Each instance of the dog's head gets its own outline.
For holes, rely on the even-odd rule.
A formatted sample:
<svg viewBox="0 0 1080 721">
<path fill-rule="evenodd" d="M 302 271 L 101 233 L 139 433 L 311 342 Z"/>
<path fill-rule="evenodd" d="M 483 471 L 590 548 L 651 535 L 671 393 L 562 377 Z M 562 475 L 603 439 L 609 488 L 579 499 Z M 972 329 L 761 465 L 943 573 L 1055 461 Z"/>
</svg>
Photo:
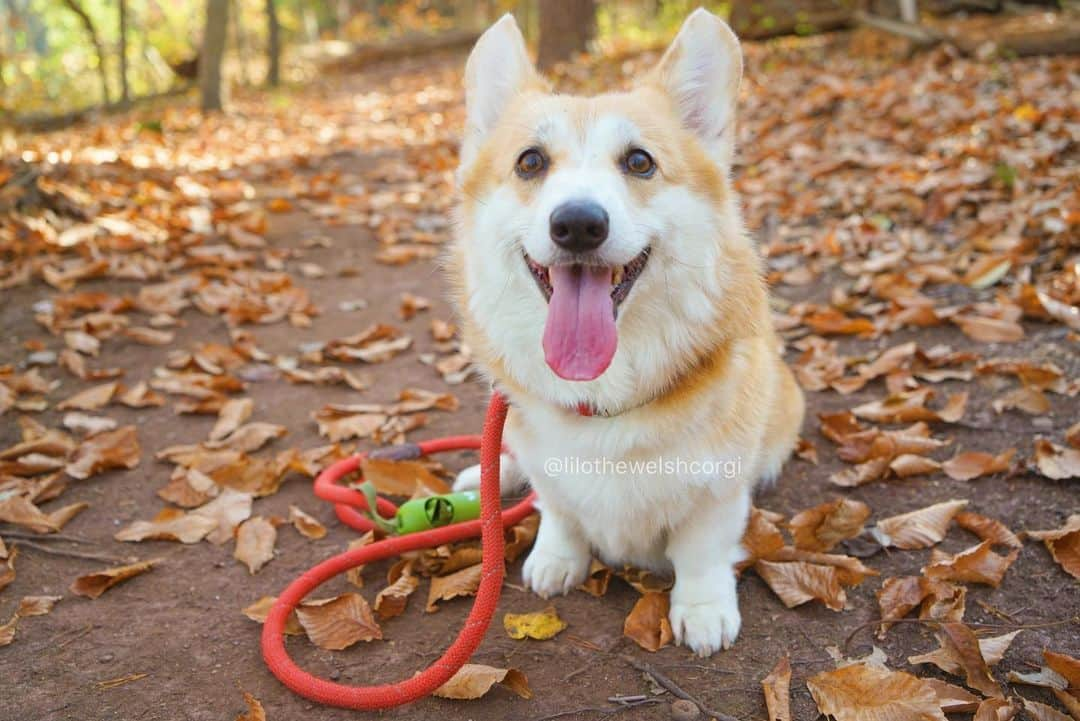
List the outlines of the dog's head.
<svg viewBox="0 0 1080 721">
<path fill-rule="evenodd" d="M 733 150 L 735 105 L 743 66 L 738 41 L 724 21 L 700 9 L 690 16 L 656 67 L 631 91 L 586 98 L 552 94 L 529 60 L 522 34 L 509 14 L 485 32 L 472 52 L 465 70 L 467 117 L 459 174 L 458 234 L 452 260 L 468 337 L 484 366 L 554 402 L 569 404 L 590 400 L 612 408 L 661 389 L 726 337 L 747 334 L 758 320 L 761 290 L 756 254 L 745 236 L 728 175 Z"/>
</svg>

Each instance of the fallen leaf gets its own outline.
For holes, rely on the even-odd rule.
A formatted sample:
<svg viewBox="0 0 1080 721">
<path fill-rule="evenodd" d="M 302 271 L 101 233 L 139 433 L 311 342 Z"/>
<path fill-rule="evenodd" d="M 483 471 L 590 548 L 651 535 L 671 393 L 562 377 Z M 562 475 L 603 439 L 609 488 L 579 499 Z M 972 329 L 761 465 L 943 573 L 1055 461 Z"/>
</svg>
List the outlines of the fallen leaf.
<svg viewBox="0 0 1080 721">
<path fill-rule="evenodd" d="M 266 713 L 261 703 L 250 693 L 244 691 L 243 695 L 244 701 L 248 708 L 247 712 L 239 714 L 234 721 L 267 721 Z"/>
<path fill-rule="evenodd" d="M 1021 341 L 1024 337 L 1024 330 L 1020 324 L 1012 320 L 973 315 L 956 315 L 951 318 L 970 339 L 985 343 L 1011 343 Z"/>
<path fill-rule="evenodd" d="M 62 423 L 64 427 L 72 431 L 85 435 L 92 435 L 103 432 L 113 430 L 117 427 L 117 423 L 114 419 L 77 412 L 66 413 L 62 420 Z"/>
<path fill-rule="evenodd" d="M 754 564 L 754 569 L 787 607 L 792 608 L 812 600 L 819 600 L 833 611 L 842 611 L 846 602 L 846 595 L 840 583 L 837 568 L 830 566 L 800 561 L 782 562 L 774 562 L 759 560 Z"/>
<path fill-rule="evenodd" d="M 58 531 L 59 526 L 26 497 L 21 495 L 14 495 L 0 502 L 0 521 L 21 526 L 35 532 L 43 534 Z"/>
<path fill-rule="evenodd" d="M 105 471 L 118 468 L 127 469 L 135 468 L 140 462 L 141 449 L 134 424 L 111 431 L 103 432 L 86 439 L 78 447 L 66 467 L 66 473 L 71 477 L 82 480 Z"/>
<path fill-rule="evenodd" d="M 529 699 L 533 696 L 525 676 L 517 669 L 499 669 L 484 665 L 467 663 L 462 666 L 448 681 L 433 692 L 434 696 L 451 699 L 470 700 L 484 697 L 496 683 L 501 684 L 522 698 Z"/>
<path fill-rule="evenodd" d="M 320 648 L 331 650 L 342 650 L 360 641 L 369 641 L 382 638 L 382 633 L 367 602 L 358 593 L 346 593 L 333 598 L 314 601 L 306 601 L 297 608 L 297 618 L 311 641 Z"/>
<path fill-rule="evenodd" d="M 1036 439 L 1035 444 L 1035 459 L 1038 472 L 1045 477 L 1057 480 L 1061 480 L 1080 477 L 1080 449 L 1061 447 L 1045 439 Z"/>
<path fill-rule="evenodd" d="M 916 677 L 906 673 L 879 668 L 866 664 L 854 664 L 820 673 L 807 680 L 807 685 L 820 712 L 839 721 L 946 721 L 933 688 Z"/>
<path fill-rule="evenodd" d="M 365 481 L 371 482 L 379 493 L 400 496 L 411 496 L 420 488 L 434 494 L 448 493 L 451 489 L 446 482 L 434 475 L 424 461 L 408 460 L 400 461 L 367 456 L 361 462 L 361 472 Z"/>
<path fill-rule="evenodd" d="M 1044 661 L 1049 668 L 1067 680 L 1070 689 L 1080 691 L 1080 659 L 1064 654 L 1044 649 L 1043 652 Z"/>
<path fill-rule="evenodd" d="M 16 612 L 8 622 L 0 625 L 0 648 L 10 644 L 14 641 L 16 629 L 20 618 Z"/>
<path fill-rule="evenodd" d="M 289 522 L 293 524 L 297 531 L 307 538 L 316 540 L 325 537 L 327 533 L 327 529 L 318 520 L 306 513 L 298 507 L 294 505 L 290 505 L 289 510 Z"/>
<path fill-rule="evenodd" d="M 0 592 L 15 580 L 16 576 L 15 568 L 14 564 L 19 552 L 18 546 L 13 546 L 7 553 L 3 563 L 0 566 Z"/>
<path fill-rule="evenodd" d="M 345 577 L 348 582 L 359 588 L 364 586 L 362 574 L 366 564 L 361 564 L 351 568 L 345 572 Z M 375 539 L 375 534 L 373 530 L 369 530 L 359 538 L 350 541 L 347 546 L 347 551 L 353 551 L 373 543 Z"/>
<path fill-rule="evenodd" d="M 1070 717 L 1058 711 L 1052 707 L 1042 703 L 1023 698 L 1024 710 L 1031 716 L 1034 721 L 1071 721 Z"/>
<path fill-rule="evenodd" d="M 637 601 L 625 619 L 623 633 L 645 650 L 654 652 L 670 644 L 674 637 L 668 616 L 670 608 L 670 600 L 668 592 L 646 592 Z"/>
<path fill-rule="evenodd" d="M 206 535 L 206 539 L 212 543 L 220 545 L 233 538 L 234 531 L 238 525 L 251 516 L 253 495 L 249 493 L 226 488 L 218 496 L 208 503 L 191 511 L 191 515 L 197 516 L 207 519 L 212 523 L 210 532 Z"/>
<path fill-rule="evenodd" d="M 260 449 L 270 441 L 284 436 L 287 432 L 286 427 L 282 425 L 260 422 L 241 425 L 226 436 L 218 440 L 206 441 L 205 447 L 213 450 L 224 449 L 235 450 L 242 453 L 252 453 Z"/>
<path fill-rule="evenodd" d="M 504 557 L 507 562 L 512 562 L 533 545 L 539 528 L 539 513 L 532 513 L 510 528 L 505 535 Z"/>
<path fill-rule="evenodd" d="M 841 541 L 858 536 L 863 530 L 863 524 L 871 514 L 870 508 L 860 501 L 843 498 L 839 498 L 834 501 L 819 505 L 796 514 L 788 524 L 796 547 L 809 550 L 826 552 L 832 549 Z"/>
<path fill-rule="evenodd" d="M 254 408 L 254 401 L 250 398 L 228 399 L 218 412 L 218 419 L 209 435 L 211 441 L 223 439 L 234 431 L 250 418 Z"/>
<path fill-rule="evenodd" d="M 415 316 L 420 311 L 428 310 L 431 304 L 429 299 L 406 292 L 401 294 L 399 313 L 403 320 L 409 320 Z"/>
<path fill-rule="evenodd" d="M 1016 452 L 1016 448 L 1010 448 L 995 456 L 988 453 L 973 451 L 959 453 L 941 465 L 943 471 L 954 480 L 965 481 L 1000 472 L 1007 471 Z"/>
<path fill-rule="evenodd" d="M 762 682 L 769 721 L 791 721 L 790 698 L 790 691 L 791 669 L 789 657 L 785 655 Z"/>
<path fill-rule="evenodd" d="M 1072 514 L 1062 528 L 1043 531 L 1026 531 L 1026 537 L 1042 540 L 1054 559 L 1068 573 L 1074 577 L 1080 579 L 1080 514 Z"/>
<path fill-rule="evenodd" d="M 216 524 L 214 520 L 193 512 L 188 513 L 179 509 L 165 508 L 152 521 L 136 521 L 113 535 L 115 540 L 127 542 L 138 542 L 146 540 L 160 540 L 177 541 L 187 544 L 197 543 L 215 529 Z"/>
<path fill-rule="evenodd" d="M 271 609 L 277 598 L 273 596 L 263 596 L 252 604 L 242 609 L 242 613 L 250 619 L 259 623 L 265 623 Z M 294 610 L 289 615 L 286 620 L 284 631 L 285 635 L 298 635 L 303 633 L 303 627 L 301 626 Z"/>
<path fill-rule="evenodd" d="M 921 678 L 922 682 L 934 690 L 939 706 L 944 713 L 955 713 L 972 712 L 976 710 L 980 704 L 980 698 L 962 688 L 937 679 L 929 678 Z"/>
<path fill-rule="evenodd" d="M 46 615 L 51 612 L 56 603 L 62 600 L 62 596 L 26 596 L 21 599 L 16 611 L 17 615 L 23 618 L 28 617 Z"/>
<path fill-rule="evenodd" d="M 964 511 L 954 516 L 957 525 L 973 533 L 983 541 L 987 541 L 994 545 L 1002 545 L 1018 549 L 1022 547 L 1022 541 L 1000 521 L 971 512 Z"/>
<path fill-rule="evenodd" d="M 478 563 L 443 576 L 433 577 L 431 580 L 426 608 L 427 612 L 431 613 L 438 610 L 437 602 L 453 599 L 457 597 L 474 595 L 478 588 L 482 575 L 482 565 Z"/>
<path fill-rule="evenodd" d="M 738 566 L 742 568 L 752 566 L 756 560 L 770 558 L 785 545 L 783 534 L 775 522 L 769 518 L 767 514 L 760 509 L 752 507 L 747 527 L 742 538 L 742 544 L 747 552 L 747 559 Z"/>
<path fill-rule="evenodd" d="M 985 584 L 996 588 L 1000 583 L 1006 571 L 1017 558 L 1019 552 L 1016 548 L 1010 552 L 1008 556 L 1000 556 L 991 550 L 992 542 L 984 541 L 983 543 L 951 556 L 946 555 L 938 559 L 932 559 L 931 564 L 923 568 L 923 573 L 929 578 L 950 581 Z"/>
<path fill-rule="evenodd" d="M 1011 409 L 1016 409 L 1033 416 L 1045 415 L 1051 411 L 1051 405 L 1049 399 L 1040 389 L 1030 386 L 1022 386 L 1006 393 L 993 401 L 992 406 L 995 412 L 999 414 Z"/>
<path fill-rule="evenodd" d="M 110 588 L 117 584 L 151 570 L 159 560 L 149 560 L 118 567 L 114 567 L 81 576 L 74 581 L 70 589 L 73 593 L 93 599 L 97 598 Z"/>
<path fill-rule="evenodd" d="M 251 575 L 255 574 L 268 562 L 273 559 L 277 533 L 274 525 L 261 516 L 255 516 L 246 520 L 237 527 L 234 557 L 246 565 Z"/>
<path fill-rule="evenodd" d="M 507 633 L 511 638 L 520 640 L 526 638 L 538 640 L 547 640 L 555 636 L 567 627 L 567 623 L 559 617 L 554 606 L 549 606 L 543 610 L 524 614 L 505 614 L 503 618 L 503 624 Z"/>
<path fill-rule="evenodd" d="M 1001 697 L 1001 691 L 990 675 L 989 668 L 999 663 L 1019 630 L 1001 636 L 978 639 L 968 627 L 961 623 L 944 624 L 938 634 L 939 648 L 929 653 L 909 657 L 908 662 L 912 664 L 932 664 L 949 674 L 966 677 L 966 684 L 989 696 Z"/>
<path fill-rule="evenodd" d="M 1014 705 L 1012 701 L 1001 698 L 992 698 L 981 701 L 974 715 L 973 721 L 1011 721 L 1018 712 L 1018 708 Z"/>
<path fill-rule="evenodd" d="M 912 454 L 902 454 L 897 456 L 890 462 L 889 467 L 898 477 L 903 478 L 919 475 L 925 475 L 933 472 L 941 468 L 941 464 L 933 459 L 918 455 Z"/>
<path fill-rule="evenodd" d="M 927 548 L 936 544 L 942 540 L 952 519 L 968 502 L 964 500 L 951 500 L 914 511 L 882 519 L 869 532 L 884 547 L 894 547 L 906 550 Z"/>
<path fill-rule="evenodd" d="M 578 588 L 592 596 L 599 598 L 606 595 L 613 573 L 612 569 L 598 560 L 593 558 L 590 563 L 590 567 L 585 580 Z"/>
<path fill-rule="evenodd" d="M 119 388 L 119 383 L 114 381 L 96 386 L 82 391 L 56 405 L 58 410 L 97 410 L 102 408 L 110 402 Z"/>
<path fill-rule="evenodd" d="M 411 564 L 407 562 L 402 567 L 396 578 L 385 588 L 380 591 L 375 598 L 374 609 L 379 618 L 383 620 L 401 615 L 405 610 L 409 598 L 419 585 L 419 579 L 413 574 Z"/>
</svg>

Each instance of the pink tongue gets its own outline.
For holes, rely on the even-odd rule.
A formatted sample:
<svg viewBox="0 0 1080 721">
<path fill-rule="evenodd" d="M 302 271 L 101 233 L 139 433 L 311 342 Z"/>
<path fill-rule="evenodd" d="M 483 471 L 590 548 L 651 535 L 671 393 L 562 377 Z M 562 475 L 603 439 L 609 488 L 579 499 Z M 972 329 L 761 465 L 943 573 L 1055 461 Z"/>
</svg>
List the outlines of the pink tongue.
<svg viewBox="0 0 1080 721">
<path fill-rule="evenodd" d="M 582 381 L 595 379 L 607 369 L 616 350 L 617 336 L 611 292 L 611 269 L 566 265 L 550 267 L 550 280 L 553 290 L 550 300 L 543 341 L 546 362 L 559 377 L 569 380 Z"/>
</svg>

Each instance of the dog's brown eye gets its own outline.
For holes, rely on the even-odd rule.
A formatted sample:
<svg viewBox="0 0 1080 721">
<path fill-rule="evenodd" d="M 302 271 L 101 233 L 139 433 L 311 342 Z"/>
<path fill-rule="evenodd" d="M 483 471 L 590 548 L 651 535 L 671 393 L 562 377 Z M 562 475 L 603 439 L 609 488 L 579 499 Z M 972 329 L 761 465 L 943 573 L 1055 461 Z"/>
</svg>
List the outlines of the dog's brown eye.
<svg viewBox="0 0 1080 721">
<path fill-rule="evenodd" d="M 526 179 L 534 177 L 540 173 L 546 168 L 547 162 L 545 156 L 538 149 L 532 148 L 523 152 L 519 157 L 516 163 L 515 170 L 519 177 Z"/>
<path fill-rule="evenodd" d="M 633 149 L 627 155 L 624 162 L 628 172 L 641 177 L 649 177 L 654 173 L 656 166 L 654 160 L 646 151 L 639 149 Z"/>
</svg>

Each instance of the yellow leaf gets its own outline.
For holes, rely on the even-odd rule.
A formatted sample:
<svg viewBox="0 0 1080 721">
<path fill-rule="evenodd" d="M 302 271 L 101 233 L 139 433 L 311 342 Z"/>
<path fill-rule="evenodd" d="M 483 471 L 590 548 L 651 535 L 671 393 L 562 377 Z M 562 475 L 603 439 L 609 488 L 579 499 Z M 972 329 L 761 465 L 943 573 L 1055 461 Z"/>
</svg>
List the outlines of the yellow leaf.
<svg viewBox="0 0 1080 721">
<path fill-rule="evenodd" d="M 505 614 L 503 621 L 504 627 L 511 638 L 518 639 L 530 638 L 538 640 L 550 640 L 568 626 L 558 615 L 553 605 L 541 611 L 522 614 Z"/>
</svg>

